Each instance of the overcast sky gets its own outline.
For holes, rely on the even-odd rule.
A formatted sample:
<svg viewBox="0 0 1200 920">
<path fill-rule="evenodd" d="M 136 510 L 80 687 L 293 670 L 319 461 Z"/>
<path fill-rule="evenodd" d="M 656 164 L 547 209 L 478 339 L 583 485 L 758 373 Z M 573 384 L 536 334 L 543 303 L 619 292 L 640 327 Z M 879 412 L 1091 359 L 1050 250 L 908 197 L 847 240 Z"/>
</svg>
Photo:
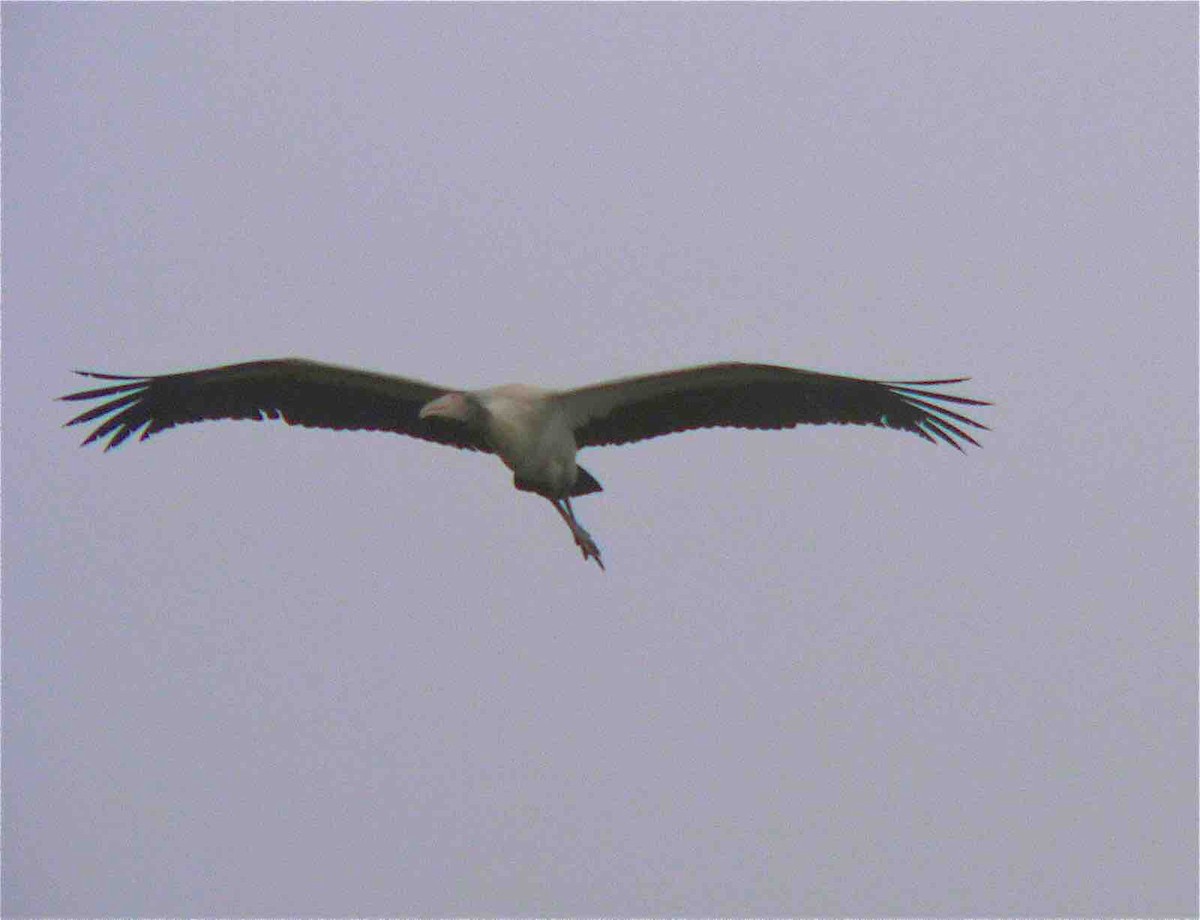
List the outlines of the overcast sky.
<svg viewBox="0 0 1200 920">
<path fill-rule="evenodd" d="M 689 914 L 1197 914 L 1196 5 L 7 5 L 3 12 L 3 858 L 4 915 Z M 152 374 L 292 354 L 470 387 L 517 381 L 560 386 L 720 359 L 764 361 L 891 380 L 971 374 L 959 393 L 993 400 L 981 449 L 961 454 L 902 433 L 857 428 L 700 432 L 582 455 L 606 491 L 576 503 L 609 568 L 585 564 L 547 502 L 515 491 L 498 461 L 389 435 L 296 430 L 277 422 L 192 425 L 106 455 L 59 426 L 79 408 L 51 400 L 84 384 L 72 368 Z"/>
</svg>

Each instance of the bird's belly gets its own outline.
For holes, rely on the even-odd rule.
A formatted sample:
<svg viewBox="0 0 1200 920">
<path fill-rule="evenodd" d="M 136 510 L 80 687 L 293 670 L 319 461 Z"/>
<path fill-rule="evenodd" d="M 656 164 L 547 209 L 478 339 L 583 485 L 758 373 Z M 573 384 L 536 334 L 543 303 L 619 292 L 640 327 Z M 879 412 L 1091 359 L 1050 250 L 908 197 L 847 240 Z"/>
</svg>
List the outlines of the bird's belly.
<svg viewBox="0 0 1200 920">
<path fill-rule="evenodd" d="M 576 476 L 575 454 L 576 450 L 574 439 L 569 429 L 557 430 L 550 427 L 536 433 L 521 425 L 508 425 L 503 423 L 493 426 L 489 434 L 490 440 L 500 458 L 513 473 L 519 487 L 543 494 L 558 496 L 568 494 Z"/>
</svg>

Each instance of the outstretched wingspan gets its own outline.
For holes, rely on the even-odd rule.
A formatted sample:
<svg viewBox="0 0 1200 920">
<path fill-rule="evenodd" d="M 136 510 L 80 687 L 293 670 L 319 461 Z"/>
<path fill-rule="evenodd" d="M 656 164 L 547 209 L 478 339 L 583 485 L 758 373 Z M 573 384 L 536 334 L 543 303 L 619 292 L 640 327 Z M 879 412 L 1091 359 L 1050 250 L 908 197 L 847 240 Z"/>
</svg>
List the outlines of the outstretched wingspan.
<svg viewBox="0 0 1200 920">
<path fill-rule="evenodd" d="M 515 487 L 548 498 L 568 526 L 584 558 L 603 566 L 599 547 L 577 519 L 570 499 L 601 490 L 598 481 L 576 464 L 577 451 L 583 447 L 626 443 L 707 426 L 778 430 L 802 424 L 859 424 L 906 430 L 936 444 L 939 440 L 961 451 L 963 443 L 979 444 L 966 429 L 987 427 L 948 406 L 985 406 L 989 403 L 928 389 L 961 382 L 968 378 L 885 382 L 761 364 L 723 363 L 621 379 L 561 392 L 514 384 L 473 391 L 453 390 L 414 380 L 293 358 L 252 362 L 159 376 L 129 377 L 80 371 L 111 384 L 61 397 L 67 400 L 101 400 L 100 404 L 70 420 L 69 425 L 98 422 L 84 444 L 107 438 L 106 451 L 139 433 L 141 439 L 177 425 L 207 420 L 280 418 L 297 426 L 390 431 L 454 447 L 495 453 L 513 472 Z"/>
</svg>

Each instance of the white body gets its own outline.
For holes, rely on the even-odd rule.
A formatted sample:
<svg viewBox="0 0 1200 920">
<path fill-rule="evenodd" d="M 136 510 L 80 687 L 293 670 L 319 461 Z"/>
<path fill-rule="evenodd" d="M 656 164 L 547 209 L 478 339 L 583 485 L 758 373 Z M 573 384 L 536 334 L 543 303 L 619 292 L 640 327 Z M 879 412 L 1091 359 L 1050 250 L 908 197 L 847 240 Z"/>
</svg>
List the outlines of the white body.
<svg viewBox="0 0 1200 920">
<path fill-rule="evenodd" d="M 567 495 L 574 484 L 577 473 L 576 459 L 577 447 L 573 431 L 564 413 L 548 391 L 526 385 L 510 384 L 481 391 L 476 395 L 490 417 L 486 430 L 488 438 L 500 459 L 510 468 L 519 481 L 536 485 L 555 495 Z"/>
</svg>

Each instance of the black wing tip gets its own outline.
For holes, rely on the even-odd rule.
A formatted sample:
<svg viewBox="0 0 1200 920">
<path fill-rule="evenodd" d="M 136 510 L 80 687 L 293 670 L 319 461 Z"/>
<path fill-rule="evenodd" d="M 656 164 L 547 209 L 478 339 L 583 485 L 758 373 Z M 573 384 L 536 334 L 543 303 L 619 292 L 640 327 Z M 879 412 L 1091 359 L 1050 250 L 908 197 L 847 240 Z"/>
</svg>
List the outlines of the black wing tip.
<svg viewBox="0 0 1200 920">
<path fill-rule="evenodd" d="M 915 387 L 923 387 L 953 385 L 970 381 L 971 377 L 926 380 L 882 381 L 884 385 L 897 392 L 904 393 L 912 393 L 937 399 L 966 405 L 987 406 L 995 405 L 992 402 L 945 393 L 914 390 Z"/>
<path fill-rule="evenodd" d="M 105 416 L 126 410 L 131 402 L 135 402 L 141 391 L 151 378 L 146 376 L 118 375 L 73 368 L 73 373 L 83 377 L 107 381 L 116 381 L 115 385 L 74 392 L 57 397 L 56 401 L 105 400 L 64 423 L 64 428 L 101 419 Z M 102 448 L 106 452 L 122 443 L 130 434 L 124 421 L 117 421 L 117 415 L 105 422 L 101 422 L 79 445 L 83 448 L 108 437 L 108 441 Z"/>
<path fill-rule="evenodd" d="M 932 443 L 945 443 L 965 454 L 964 443 L 982 449 L 981 444 L 962 427 L 967 426 L 984 431 L 991 431 L 990 427 L 948 407 L 945 403 L 960 406 L 992 406 L 992 402 L 928 390 L 923 388 L 964 383 L 972 378 L 964 377 L 922 380 L 890 381 L 883 383 L 890 391 L 904 400 L 910 408 L 917 410 L 923 416 L 913 427 L 905 426 Z"/>
<path fill-rule="evenodd" d="M 79 445 L 81 448 L 86 447 L 100 440 L 101 434 L 98 429 L 92 431 Z M 109 442 L 103 446 L 103 450 L 106 452 L 113 446 L 111 438 Z M 73 424 L 73 422 L 67 424 Z"/>
<path fill-rule="evenodd" d="M 133 381 L 150 379 L 147 375 L 118 375 L 78 369 L 73 369 L 72 372 L 78 375 L 97 379 L 110 380 L 118 380 Z"/>
<path fill-rule="evenodd" d="M 918 386 L 930 386 L 954 384 L 966 382 L 972 379 L 970 376 L 961 376 L 963 377 L 938 379 L 918 380 L 886 381 L 890 384 Z"/>
<path fill-rule="evenodd" d="M 939 434 L 949 444 L 964 455 L 966 451 L 962 443 L 964 441 L 977 448 L 982 449 L 982 445 L 972 435 L 958 427 L 942 419 L 937 419 L 937 430 Z"/>
<path fill-rule="evenodd" d="M 141 386 L 148 384 L 153 378 L 145 376 L 115 375 L 89 371 L 74 370 L 75 374 L 90 378 L 111 381 L 119 381 L 115 385 L 74 392 L 55 398 L 59 401 L 74 401 L 92 399 L 96 399 L 118 393 L 134 390 Z"/>
<path fill-rule="evenodd" d="M 982 450 L 983 445 L 967 431 L 946 417 L 929 413 L 918 423 L 917 432 L 936 445 L 939 440 L 953 447 L 961 453 L 966 454 L 963 442 Z M 979 429 L 990 431 L 988 427 L 965 417 L 954 414 L 953 419 L 967 422 Z M 929 437 L 929 431 L 937 437 Z"/>
</svg>

